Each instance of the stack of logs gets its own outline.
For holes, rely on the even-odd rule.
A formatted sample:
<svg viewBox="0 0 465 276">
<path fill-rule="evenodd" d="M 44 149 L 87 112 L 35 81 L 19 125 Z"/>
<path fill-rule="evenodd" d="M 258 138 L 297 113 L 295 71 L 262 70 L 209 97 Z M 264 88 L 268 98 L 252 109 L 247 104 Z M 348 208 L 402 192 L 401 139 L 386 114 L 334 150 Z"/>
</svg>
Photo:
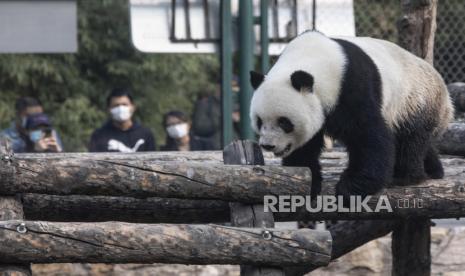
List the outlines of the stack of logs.
<svg viewBox="0 0 465 276">
<path fill-rule="evenodd" d="M 386 196 L 393 208 L 392 213 L 385 210 L 378 212 L 321 212 L 311 213 L 300 207 L 296 212 L 264 213 L 262 205 L 264 195 L 309 195 L 311 177 L 308 168 L 290 168 L 280 167 L 277 160 L 267 160 L 268 165 L 262 165 L 255 146 L 251 143 L 239 141 L 230 146 L 239 156 L 228 156 L 226 147 L 224 161 L 229 164 L 243 163 L 245 165 L 223 165 L 221 152 L 197 153 L 104 154 L 71 153 L 59 154 L 19 154 L 12 156 L 4 151 L 0 163 L 0 219 L 0 243 L 1 269 L 27 270 L 27 263 L 82 262 L 144 263 L 235 264 L 245 265 L 243 271 L 270 271 L 277 275 L 297 275 L 315 269 L 369 241 L 389 233 L 397 224 L 400 219 L 416 217 L 425 218 L 456 218 L 465 216 L 464 158 L 448 157 L 442 159 L 446 169 L 446 179 L 430 180 L 416 186 L 389 188 L 379 196 Z M 347 158 L 345 152 L 325 152 L 322 159 L 325 183 L 322 194 L 333 195 L 335 184 L 346 164 Z M 300 229 L 284 231 L 272 229 L 274 221 L 327 220 L 350 220 L 336 224 L 329 232 Z M 231 222 L 233 226 L 215 225 L 197 225 L 201 223 L 218 223 Z M 378 196 L 367 202 L 374 210 Z M 6 201 L 12 203 L 5 208 Z M 164 223 L 182 223 L 174 225 Z"/>
</svg>

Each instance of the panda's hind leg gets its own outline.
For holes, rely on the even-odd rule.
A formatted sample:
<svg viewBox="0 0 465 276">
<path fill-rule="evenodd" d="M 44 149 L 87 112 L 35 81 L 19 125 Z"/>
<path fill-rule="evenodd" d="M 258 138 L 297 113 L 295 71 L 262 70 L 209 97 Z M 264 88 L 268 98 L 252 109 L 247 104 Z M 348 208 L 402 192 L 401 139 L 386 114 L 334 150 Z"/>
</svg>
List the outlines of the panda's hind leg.
<svg viewBox="0 0 465 276">
<path fill-rule="evenodd" d="M 424 167 L 425 171 L 428 176 L 429 177 L 433 179 L 440 179 L 444 177 L 444 170 L 438 155 L 437 151 L 433 145 L 431 145 L 428 150 L 425 157 L 424 162 Z"/>
<path fill-rule="evenodd" d="M 396 136 L 396 154 L 394 170 L 394 185 L 400 185 L 402 186 L 416 184 L 426 179 L 425 165 L 431 165 L 429 161 L 433 161 L 432 156 L 428 155 L 430 146 L 431 137 L 430 133 L 421 131 L 412 131 L 408 129 L 405 129 L 398 132 Z M 425 161 L 428 156 L 428 164 Z"/>
</svg>

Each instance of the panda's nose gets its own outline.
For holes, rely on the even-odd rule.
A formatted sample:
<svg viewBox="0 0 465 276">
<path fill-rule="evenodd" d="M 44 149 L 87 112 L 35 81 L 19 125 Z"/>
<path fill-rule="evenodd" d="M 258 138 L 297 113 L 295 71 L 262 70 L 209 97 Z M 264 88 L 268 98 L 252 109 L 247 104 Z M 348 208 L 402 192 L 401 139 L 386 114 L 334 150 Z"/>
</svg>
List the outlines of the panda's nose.
<svg viewBox="0 0 465 276">
<path fill-rule="evenodd" d="M 274 145 L 262 144 L 261 143 L 261 147 L 266 150 L 268 151 L 272 151 L 275 147 Z"/>
</svg>

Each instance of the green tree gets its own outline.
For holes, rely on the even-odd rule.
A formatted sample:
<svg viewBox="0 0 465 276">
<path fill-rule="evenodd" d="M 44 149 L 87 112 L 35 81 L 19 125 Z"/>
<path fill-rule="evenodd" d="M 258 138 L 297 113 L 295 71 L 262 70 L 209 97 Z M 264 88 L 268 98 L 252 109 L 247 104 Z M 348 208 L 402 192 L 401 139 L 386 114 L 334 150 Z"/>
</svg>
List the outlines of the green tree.
<svg viewBox="0 0 465 276">
<path fill-rule="evenodd" d="M 92 131 L 101 125 L 106 118 L 105 101 L 106 95 L 112 87 L 119 86 L 129 87 L 133 90 L 138 108 L 136 118 L 155 132 L 159 144 L 164 142 L 164 134 L 161 123 L 163 113 L 172 109 L 178 109 L 190 113 L 193 102 L 199 92 L 214 89 L 218 81 L 219 63 L 216 55 L 149 54 L 140 53 L 132 45 L 130 40 L 128 0 L 103 0 L 101 1 L 78 1 L 79 52 L 75 54 L 23 55 L 0 55 L 0 126 L 5 128 L 14 116 L 14 102 L 17 97 L 27 95 L 39 98 L 43 103 L 46 111 L 53 119 L 54 124 L 61 135 L 66 151 L 85 151 L 88 140 Z"/>
</svg>

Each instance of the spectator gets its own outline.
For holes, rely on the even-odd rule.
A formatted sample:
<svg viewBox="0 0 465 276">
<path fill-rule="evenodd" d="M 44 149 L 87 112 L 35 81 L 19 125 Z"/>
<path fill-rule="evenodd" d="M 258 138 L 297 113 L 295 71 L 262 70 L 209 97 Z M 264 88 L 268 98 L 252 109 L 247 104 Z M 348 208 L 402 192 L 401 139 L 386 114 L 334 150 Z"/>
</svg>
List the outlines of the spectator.
<svg viewBox="0 0 465 276">
<path fill-rule="evenodd" d="M 133 120 L 132 117 L 136 109 L 134 104 L 132 95 L 128 89 L 115 88 L 107 98 L 107 110 L 111 118 L 100 128 L 94 131 L 91 137 L 89 148 L 89 152 L 126 152 L 151 151 L 155 151 L 155 139 L 151 131 Z"/>
<path fill-rule="evenodd" d="M 31 97 L 22 97 L 17 100 L 15 105 L 16 117 L 14 121 L 12 122 L 10 127 L 4 130 L 0 134 L 0 136 L 6 137 L 11 143 L 13 152 L 18 153 L 27 152 L 28 133 L 26 129 L 27 117 L 31 115 L 39 113 L 43 113 L 43 108 L 39 100 Z M 61 142 L 59 137 L 57 133 L 55 132 L 57 140 L 61 147 Z"/>
<path fill-rule="evenodd" d="M 200 150 L 200 144 L 195 138 L 190 135 L 190 125 L 189 121 L 187 117 L 183 112 L 179 111 L 171 111 L 163 115 L 163 126 L 166 132 L 166 141 L 165 146 L 161 146 L 161 150 L 166 151 L 191 151 Z"/>
<path fill-rule="evenodd" d="M 42 113 L 36 113 L 27 117 L 26 124 L 26 129 L 28 134 L 28 138 L 26 142 L 26 152 L 62 152 L 62 146 L 58 139 L 56 132 L 53 128 L 50 120 L 46 114 Z"/>
<path fill-rule="evenodd" d="M 192 133 L 199 144 L 199 150 L 217 150 L 221 149 L 221 106 L 218 95 L 212 95 L 204 94 L 199 96 L 194 105 Z"/>
</svg>

